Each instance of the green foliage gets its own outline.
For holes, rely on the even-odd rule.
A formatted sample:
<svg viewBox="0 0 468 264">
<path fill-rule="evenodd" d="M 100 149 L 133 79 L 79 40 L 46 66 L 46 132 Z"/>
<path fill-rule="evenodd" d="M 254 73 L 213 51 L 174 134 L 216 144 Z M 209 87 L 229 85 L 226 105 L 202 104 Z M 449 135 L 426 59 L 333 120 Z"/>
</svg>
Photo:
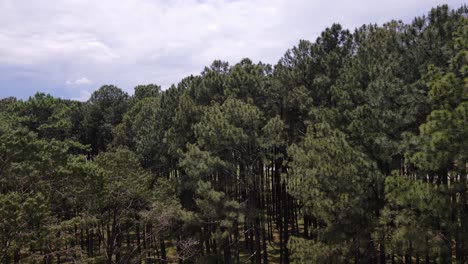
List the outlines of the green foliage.
<svg viewBox="0 0 468 264">
<path fill-rule="evenodd" d="M 232 66 L 217 59 L 198 76 L 190 76 L 165 90 L 154 84 L 136 86 L 133 97 L 113 85 L 101 86 L 86 103 L 65 100 L 39 93 L 26 100 L 7 98 L 0 100 L 0 263 L 176 263 L 391 263 L 466 263 L 468 256 L 467 170 L 468 158 L 468 96 L 467 75 L 468 45 L 467 6 L 452 10 L 446 6 L 440 6 L 409 24 L 399 21 L 361 26 L 352 33 L 336 23 L 326 28 L 314 42 L 303 40 L 286 52 L 275 66 L 244 59 Z"/>
<path fill-rule="evenodd" d="M 305 213 L 314 217 L 321 223 L 315 231 L 318 241 L 326 244 L 339 245 L 347 252 L 356 254 L 356 250 L 364 252 L 371 239 L 370 235 L 373 230 L 374 221 L 376 216 L 372 213 L 379 199 L 380 173 L 372 162 L 362 153 L 352 148 L 346 140 L 344 134 L 336 130 L 331 129 L 329 125 L 323 123 L 309 127 L 306 135 L 300 145 L 293 145 L 287 150 L 292 160 L 289 165 L 292 169 L 289 179 L 290 192 L 303 204 L 303 209 Z M 342 256 L 346 260 L 346 255 Z"/>
<path fill-rule="evenodd" d="M 343 256 L 349 255 L 349 246 L 340 244 L 327 244 L 320 242 L 315 242 L 300 238 L 294 237 L 289 240 L 289 247 L 291 250 L 291 262 L 294 263 L 347 263 L 349 259 Z"/>
<path fill-rule="evenodd" d="M 98 211 L 102 212 L 102 208 L 123 210 L 136 209 L 146 206 L 149 187 L 149 175 L 142 168 L 137 158 L 133 152 L 123 149 L 117 149 L 117 150 L 104 153 L 96 157 L 95 162 L 96 168 L 94 172 L 97 176 L 102 185 L 97 194 L 99 203 L 94 204 L 99 206 Z M 134 206 L 129 207 L 130 203 Z"/>
<path fill-rule="evenodd" d="M 385 179 L 385 194 L 387 202 L 385 207 L 382 211 L 380 222 L 382 229 L 378 230 L 378 237 L 383 237 L 386 243 L 388 252 L 400 255 L 409 254 L 417 254 L 421 256 L 430 256 L 432 259 L 437 257 L 439 248 L 444 245 L 444 238 L 437 230 L 437 225 L 449 226 L 448 220 L 449 212 L 444 208 L 446 200 L 434 187 L 420 181 L 416 181 L 399 176 L 392 176 Z"/>
<path fill-rule="evenodd" d="M 112 85 L 105 85 L 93 93 L 87 103 L 83 120 L 82 129 L 84 129 L 84 133 L 81 140 L 86 144 L 91 145 L 93 154 L 97 154 L 99 151 L 106 150 L 108 144 L 112 142 L 113 137 L 112 132 L 113 127 L 120 123 L 128 107 L 128 94 L 124 92 L 120 89 Z"/>
<path fill-rule="evenodd" d="M 161 87 L 157 85 L 153 84 L 150 84 L 146 85 L 139 85 L 135 87 L 134 98 L 137 101 L 139 101 L 145 98 L 150 97 L 154 97 L 158 96 L 161 92 Z"/>
<path fill-rule="evenodd" d="M 428 95 L 433 110 L 427 117 L 425 123 L 420 126 L 420 133 L 419 138 L 421 149 L 413 155 L 413 160 L 423 169 L 435 171 L 442 169 L 451 170 L 451 169 L 464 170 L 465 165 L 468 161 L 468 155 L 466 151 L 468 147 L 468 129 L 466 125 L 468 122 L 468 97 L 467 68 L 468 60 L 467 56 L 468 52 L 468 25 L 467 19 L 463 18 L 464 23 L 456 33 L 456 45 L 455 47 L 458 52 L 450 61 L 448 72 L 444 74 L 438 69 L 433 67 L 426 78 L 430 78 L 428 85 L 430 89 Z"/>
</svg>

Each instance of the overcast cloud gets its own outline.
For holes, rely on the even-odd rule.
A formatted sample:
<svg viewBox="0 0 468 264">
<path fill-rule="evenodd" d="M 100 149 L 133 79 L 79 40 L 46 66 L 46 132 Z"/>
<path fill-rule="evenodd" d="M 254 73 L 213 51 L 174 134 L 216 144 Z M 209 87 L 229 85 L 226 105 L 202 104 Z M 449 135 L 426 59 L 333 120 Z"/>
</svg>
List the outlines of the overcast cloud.
<svg viewBox="0 0 468 264">
<path fill-rule="evenodd" d="M 383 23 L 393 19 L 410 22 L 413 17 L 425 14 L 433 7 L 442 4 L 448 4 L 453 8 L 459 8 L 465 1 L 401 0 L 385 1 L 367 0 L 363 1 L 267 0 L 85 0 L 0 0 L 0 98 L 13 95 L 24 99 L 39 90 L 59 97 L 86 100 L 92 92 L 104 84 L 114 84 L 131 93 L 137 84 L 157 83 L 165 88 L 191 74 L 198 74 L 215 59 L 228 60 L 232 65 L 247 56 L 256 62 L 276 63 L 286 50 L 297 44 L 300 39 L 314 40 L 325 27 L 337 22 L 350 29 L 369 23 Z"/>
</svg>

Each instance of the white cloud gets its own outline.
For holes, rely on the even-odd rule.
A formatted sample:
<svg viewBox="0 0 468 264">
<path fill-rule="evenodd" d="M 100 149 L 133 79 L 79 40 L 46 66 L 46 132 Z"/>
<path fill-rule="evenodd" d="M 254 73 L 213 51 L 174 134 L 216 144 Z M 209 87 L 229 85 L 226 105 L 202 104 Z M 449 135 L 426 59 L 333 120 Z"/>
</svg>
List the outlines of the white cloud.
<svg viewBox="0 0 468 264">
<path fill-rule="evenodd" d="M 66 83 L 68 85 L 81 85 L 92 84 L 92 81 L 85 77 L 84 77 L 77 79 L 73 81 L 67 80 Z"/>
<path fill-rule="evenodd" d="M 40 64 L 45 64 L 68 59 L 71 64 L 75 62 L 86 60 L 90 62 L 99 63 L 110 62 L 119 57 L 107 46 L 93 37 L 87 34 L 65 33 L 60 34 L 54 33 L 30 34 L 23 34 L 19 32 L 6 32 L 0 33 L 0 64 L 27 65 L 33 66 Z"/>
<path fill-rule="evenodd" d="M 149 83 L 156 83 L 166 87 L 186 76 L 200 72 L 215 59 L 227 60 L 232 64 L 245 57 L 275 64 L 284 53 L 301 39 L 314 40 L 324 28 L 336 21 L 351 29 L 360 25 L 374 22 L 381 23 L 394 19 L 408 20 L 415 16 L 427 13 L 430 8 L 440 4 L 440 0 L 387 0 L 383 1 L 365 0 L 358 1 L 338 0 L 323 1 L 315 0 L 125 0 L 118 1 L 112 0 L 60 0 L 51 4 L 49 0 L 1 0 L 0 8 L 0 67 L 18 67 L 34 70 L 38 69 L 59 85 L 68 76 L 87 76 L 98 86 L 108 83 L 113 83 L 131 92 L 135 85 Z M 447 0 L 452 7 L 458 8 L 464 1 Z"/>
<path fill-rule="evenodd" d="M 81 90 L 78 97 L 70 98 L 73 100 L 75 100 L 84 102 L 88 100 L 91 96 L 91 93 L 85 90 Z"/>
</svg>

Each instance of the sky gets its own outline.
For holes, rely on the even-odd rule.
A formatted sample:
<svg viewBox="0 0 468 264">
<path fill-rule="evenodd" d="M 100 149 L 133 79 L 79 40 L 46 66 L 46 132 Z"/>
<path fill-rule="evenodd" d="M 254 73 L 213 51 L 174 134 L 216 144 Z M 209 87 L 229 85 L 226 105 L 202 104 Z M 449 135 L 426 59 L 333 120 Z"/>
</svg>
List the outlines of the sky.
<svg viewBox="0 0 468 264">
<path fill-rule="evenodd" d="M 297 44 L 300 39 L 315 40 L 322 30 L 336 22 L 351 30 L 364 24 L 375 23 L 382 24 L 393 19 L 411 22 L 414 17 L 427 14 L 431 7 L 446 3 L 453 8 L 459 8 L 465 1 L 451 0 L 442 1 L 423 0 L 227 0 L 13 0 L 0 0 L 0 98 L 12 96 L 25 99 L 39 91 L 58 97 L 86 101 L 94 90 L 105 84 L 113 84 L 132 94 L 136 85 L 154 83 L 166 88 L 177 83 L 184 77 L 198 74 L 215 59 L 227 61 L 232 65 L 247 57 L 254 61 L 275 64 L 287 50 Z"/>
</svg>

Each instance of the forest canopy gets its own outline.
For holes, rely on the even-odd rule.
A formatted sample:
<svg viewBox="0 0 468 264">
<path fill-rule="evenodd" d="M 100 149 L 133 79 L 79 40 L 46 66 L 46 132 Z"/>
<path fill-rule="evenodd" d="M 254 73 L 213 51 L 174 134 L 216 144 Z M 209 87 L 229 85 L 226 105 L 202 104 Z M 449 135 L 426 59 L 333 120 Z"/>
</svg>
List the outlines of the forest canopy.
<svg viewBox="0 0 468 264">
<path fill-rule="evenodd" d="M 234 65 L 217 60 L 196 76 L 188 76 L 166 90 L 155 84 L 136 86 L 133 96 L 113 85 L 103 85 L 85 102 L 62 99 L 39 92 L 25 101 L 13 97 L 0 99 L 0 263 L 341 263 L 468 263 L 468 75 L 468 9 L 465 5 L 457 9 L 439 6 L 409 23 L 391 21 L 383 25 L 368 24 L 351 31 L 336 23 L 325 29 L 315 41 L 302 40 L 286 52 L 276 65 L 256 63 L 247 58 Z"/>
</svg>

